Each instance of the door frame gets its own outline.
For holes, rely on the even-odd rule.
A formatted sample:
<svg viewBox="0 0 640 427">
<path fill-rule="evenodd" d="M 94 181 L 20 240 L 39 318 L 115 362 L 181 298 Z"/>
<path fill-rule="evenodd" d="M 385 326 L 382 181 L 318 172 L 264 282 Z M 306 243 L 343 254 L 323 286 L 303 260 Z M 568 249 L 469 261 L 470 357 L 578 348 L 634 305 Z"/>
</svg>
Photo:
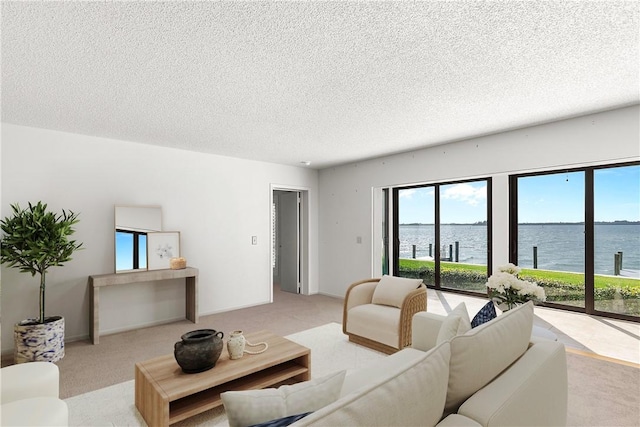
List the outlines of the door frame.
<svg viewBox="0 0 640 427">
<path fill-rule="evenodd" d="M 310 247 L 309 231 L 310 225 L 310 211 L 309 206 L 310 200 L 309 193 L 310 189 L 306 187 L 277 184 L 271 183 L 269 197 L 270 239 L 269 261 L 270 269 L 270 286 L 269 290 L 270 294 L 270 301 L 273 302 L 273 278 L 272 261 L 275 255 L 272 241 L 274 233 L 274 213 L 272 208 L 274 201 L 274 191 L 279 191 L 300 192 L 300 223 L 298 240 L 299 244 L 298 248 L 299 252 L 300 268 L 300 294 L 309 295 L 310 273 L 309 261 Z"/>
</svg>

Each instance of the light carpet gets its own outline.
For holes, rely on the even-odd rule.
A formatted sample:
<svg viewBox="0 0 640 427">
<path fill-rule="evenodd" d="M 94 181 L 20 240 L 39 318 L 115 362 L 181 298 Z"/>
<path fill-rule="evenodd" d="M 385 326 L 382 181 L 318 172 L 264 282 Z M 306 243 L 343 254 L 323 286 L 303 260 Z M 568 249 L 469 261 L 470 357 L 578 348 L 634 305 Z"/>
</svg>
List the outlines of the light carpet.
<svg viewBox="0 0 640 427">
<path fill-rule="evenodd" d="M 381 353 L 349 342 L 347 337 L 342 332 L 342 326 L 337 323 L 330 323 L 325 325 L 289 335 L 286 338 L 311 349 L 311 368 L 312 378 L 320 377 L 336 371 L 357 369 L 376 359 L 386 357 Z M 136 408 L 134 402 L 134 380 L 112 386 L 66 399 L 69 410 L 69 426 L 146 426 L 146 423 Z M 219 407 L 173 425 L 176 426 L 227 426 L 227 420 L 223 407 Z"/>
<path fill-rule="evenodd" d="M 567 352 L 569 392 L 567 426 L 640 426 L 640 370 L 636 364 L 623 364 L 579 354 L 571 349 Z M 358 369 L 386 355 L 349 342 L 338 323 L 331 323 L 290 335 L 286 337 L 311 349 L 312 359 L 312 377 L 317 378 L 336 371 Z M 71 426 L 147 426 L 134 405 L 134 381 L 129 381 L 67 399 Z M 226 426 L 228 422 L 222 406 L 176 424 L 173 426 Z"/>
</svg>

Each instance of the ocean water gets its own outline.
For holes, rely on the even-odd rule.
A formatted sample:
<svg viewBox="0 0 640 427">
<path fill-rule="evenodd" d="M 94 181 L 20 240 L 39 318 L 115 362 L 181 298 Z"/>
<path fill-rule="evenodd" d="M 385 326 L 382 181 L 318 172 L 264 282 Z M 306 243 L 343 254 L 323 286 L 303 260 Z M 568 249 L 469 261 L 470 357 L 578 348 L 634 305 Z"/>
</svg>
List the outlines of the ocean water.
<svg viewBox="0 0 640 427">
<path fill-rule="evenodd" d="M 538 269 L 574 272 L 585 272 L 584 253 L 585 249 L 584 236 L 584 224 L 538 224 L 534 225 L 522 224 L 518 230 L 518 266 L 525 268 L 533 268 L 533 246 L 537 247 Z M 595 224 L 595 273 L 600 274 L 614 275 L 614 255 L 618 252 L 623 252 L 623 269 L 640 270 L 640 224 Z M 467 225 L 443 225 L 441 229 L 441 242 L 448 257 L 450 246 L 459 241 L 459 262 L 473 264 L 487 264 L 487 230 L 485 226 Z M 412 258 L 412 245 L 416 245 L 416 258 L 428 256 L 428 244 L 434 245 L 434 225 L 399 225 L 400 258 Z"/>
</svg>

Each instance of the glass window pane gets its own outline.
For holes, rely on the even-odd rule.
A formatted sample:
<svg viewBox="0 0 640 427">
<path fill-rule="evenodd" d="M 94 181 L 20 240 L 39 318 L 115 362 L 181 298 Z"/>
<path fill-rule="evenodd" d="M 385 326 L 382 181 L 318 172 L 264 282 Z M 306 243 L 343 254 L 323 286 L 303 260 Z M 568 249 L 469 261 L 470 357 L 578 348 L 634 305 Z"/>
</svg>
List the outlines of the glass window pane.
<svg viewBox="0 0 640 427">
<path fill-rule="evenodd" d="M 389 189 L 383 189 L 382 194 L 382 243 L 381 241 L 382 249 L 382 275 L 389 275 L 389 227 L 388 221 L 389 205 Z"/>
<path fill-rule="evenodd" d="M 433 259 L 435 248 L 435 199 L 434 186 L 418 188 L 404 189 L 399 190 L 398 204 L 399 242 L 399 276 L 404 277 L 421 277 L 426 285 L 435 285 L 435 265 Z"/>
<path fill-rule="evenodd" d="M 147 234 L 138 234 L 138 246 L 139 250 L 138 257 L 138 269 L 147 269 Z"/>
<path fill-rule="evenodd" d="M 115 235 L 116 253 L 116 271 L 133 269 L 133 239 L 134 235 L 131 233 L 116 231 Z"/>
<path fill-rule="evenodd" d="M 520 274 L 521 278 L 534 281 L 545 288 L 548 302 L 585 307 L 585 230 L 584 226 L 585 186 L 584 171 L 541 175 L 518 178 L 518 266 L 523 269 Z"/>
<path fill-rule="evenodd" d="M 445 287 L 470 291 L 477 291 L 486 295 L 487 267 L 487 180 L 452 184 L 440 186 L 440 246 L 441 274 L 440 281 L 441 287 Z"/>
<path fill-rule="evenodd" d="M 635 316 L 640 316 L 640 165 L 600 169 L 594 170 L 594 265 L 595 275 L 594 280 L 595 310 Z"/>
</svg>

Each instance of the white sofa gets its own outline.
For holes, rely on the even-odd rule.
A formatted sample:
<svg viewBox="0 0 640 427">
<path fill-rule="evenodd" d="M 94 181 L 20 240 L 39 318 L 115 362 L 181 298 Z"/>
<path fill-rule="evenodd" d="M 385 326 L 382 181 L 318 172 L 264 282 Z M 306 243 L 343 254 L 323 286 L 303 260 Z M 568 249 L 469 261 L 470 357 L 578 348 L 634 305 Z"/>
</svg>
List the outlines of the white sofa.
<svg viewBox="0 0 640 427">
<path fill-rule="evenodd" d="M 505 313 L 478 327 L 467 331 L 468 315 L 465 310 L 461 316 L 459 307 L 447 317 L 424 312 L 414 315 L 412 347 L 402 350 L 358 371 L 347 373 L 338 399 L 291 425 L 298 426 L 413 426 L 552 426 L 566 424 L 567 404 L 567 371 L 564 345 L 558 342 L 531 337 L 533 317 L 533 304 L 528 303 Z"/>
<path fill-rule="evenodd" d="M 0 396 L 1 406 L 0 425 L 5 426 L 68 426 L 68 409 L 66 403 L 59 398 L 59 368 L 51 362 L 30 362 L 12 365 L 0 369 Z"/>
</svg>

